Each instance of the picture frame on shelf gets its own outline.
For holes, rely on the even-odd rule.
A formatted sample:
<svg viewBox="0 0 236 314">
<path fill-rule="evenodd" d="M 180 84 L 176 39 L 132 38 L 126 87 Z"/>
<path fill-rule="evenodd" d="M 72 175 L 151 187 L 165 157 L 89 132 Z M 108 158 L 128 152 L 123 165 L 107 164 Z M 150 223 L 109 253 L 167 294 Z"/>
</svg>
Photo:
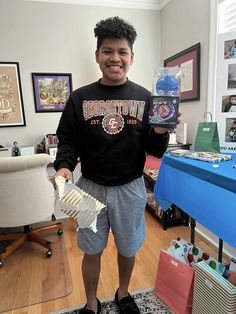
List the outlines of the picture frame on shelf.
<svg viewBox="0 0 236 314">
<path fill-rule="evenodd" d="M 164 60 L 164 67 L 173 67 L 178 66 L 181 68 L 180 91 L 180 101 L 182 102 L 187 101 L 200 100 L 200 43 L 198 43 L 176 54 L 175 55 Z"/>
<path fill-rule="evenodd" d="M 0 127 L 9 127 L 26 126 L 26 123 L 24 110 L 22 90 L 21 84 L 19 62 L 0 62 Z"/>
<path fill-rule="evenodd" d="M 33 90 L 34 94 L 35 110 L 36 113 L 47 112 L 62 112 L 64 109 L 68 98 L 72 91 L 72 73 L 32 73 Z"/>
</svg>

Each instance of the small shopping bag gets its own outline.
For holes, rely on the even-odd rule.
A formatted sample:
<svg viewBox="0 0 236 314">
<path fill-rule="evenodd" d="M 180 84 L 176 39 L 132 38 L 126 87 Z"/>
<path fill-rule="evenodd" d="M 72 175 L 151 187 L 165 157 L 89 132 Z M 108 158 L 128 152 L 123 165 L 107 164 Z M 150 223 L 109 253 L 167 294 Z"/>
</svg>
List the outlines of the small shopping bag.
<svg viewBox="0 0 236 314">
<path fill-rule="evenodd" d="M 193 286 L 194 273 L 194 269 L 188 265 L 176 259 L 166 252 L 161 249 L 157 273 L 156 282 L 154 292 L 175 314 L 190 314 L 192 310 Z"/>
<path fill-rule="evenodd" d="M 198 128 L 195 140 L 194 149 L 195 151 L 200 152 L 220 152 L 219 136 L 218 131 L 217 122 L 212 122 L 212 115 L 209 111 L 204 114 L 204 118 L 206 118 L 206 114 L 209 113 L 211 117 L 211 121 L 209 122 L 200 122 Z"/>
</svg>

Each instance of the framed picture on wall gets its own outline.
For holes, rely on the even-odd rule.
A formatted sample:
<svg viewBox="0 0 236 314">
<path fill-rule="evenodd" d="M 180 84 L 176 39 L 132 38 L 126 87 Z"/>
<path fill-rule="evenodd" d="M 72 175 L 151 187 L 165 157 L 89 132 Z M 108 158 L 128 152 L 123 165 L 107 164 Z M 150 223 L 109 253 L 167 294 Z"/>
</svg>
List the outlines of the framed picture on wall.
<svg viewBox="0 0 236 314">
<path fill-rule="evenodd" d="M 32 73 L 33 89 L 34 93 L 35 111 L 38 112 L 62 112 L 66 104 L 67 99 L 72 91 L 72 77 L 71 73 Z"/>
<path fill-rule="evenodd" d="M 232 39 L 230 40 L 224 41 L 224 59 L 236 58 L 236 39 Z"/>
<path fill-rule="evenodd" d="M 0 127 L 26 126 L 23 102 L 20 74 L 19 63 L 17 62 L 0 62 Z"/>
<path fill-rule="evenodd" d="M 236 63 L 231 63 L 233 64 L 228 64 L 228 89 L 235 89 L 236 87 Z"/>
<path fill-rule="evenodd" d="M 178 66 L 181 68 L 180 99 L 181 101 L 185 101 L 200 100 L 200 43 L 198 43 L 188 48 L 169 58 L 164 60 L 164 67 L 173 67 Z"/>
</svg>

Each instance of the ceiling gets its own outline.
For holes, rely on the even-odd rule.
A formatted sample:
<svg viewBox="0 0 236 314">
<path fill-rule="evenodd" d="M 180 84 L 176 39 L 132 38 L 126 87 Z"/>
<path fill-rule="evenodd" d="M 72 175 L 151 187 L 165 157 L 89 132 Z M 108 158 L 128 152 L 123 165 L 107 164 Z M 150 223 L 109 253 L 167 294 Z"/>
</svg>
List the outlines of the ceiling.
<svg viewBox="0 0 236 314">
<path fill-rule="evenodd" d="M 48 2 L 61 3 L 74 4 L 85 5 L 102 6 L 111 7 L 130 8 L 139 9 L 156 10 L 160 10 L 167 5 L 167 3 L 171 0 L 119 0 L 26 0 L 29 1 L 35 1 Z"/>
</svg>

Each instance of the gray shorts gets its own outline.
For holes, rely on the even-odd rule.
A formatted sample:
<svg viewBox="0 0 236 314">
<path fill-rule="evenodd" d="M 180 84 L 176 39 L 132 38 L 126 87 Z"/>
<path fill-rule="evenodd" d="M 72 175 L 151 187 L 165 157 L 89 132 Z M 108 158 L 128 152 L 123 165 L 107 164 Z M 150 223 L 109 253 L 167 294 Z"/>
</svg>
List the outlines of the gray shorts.
<svg viewBox="0 0 236 314">
<path fill-rule="evenodd" d="M 112 231 L 118 251 L 122 256 L 131 257 L 138 251 L 145 239 L 145 220 L 144 213 L 147 197 L 143 177 L 141 177 L 127 184 L 116 186 L 104 186 L 97 184 L 90 180 L 81 177 L 77 183 L 79 187 L 106 205 L 101 211 L 97 218 L 97 234 L 88 228 L 78 229 L 78 247 L 84 252 L 88 254 L 96 254 L 102 251 L 106 247 L 110 229 Z"/>
</svg>

